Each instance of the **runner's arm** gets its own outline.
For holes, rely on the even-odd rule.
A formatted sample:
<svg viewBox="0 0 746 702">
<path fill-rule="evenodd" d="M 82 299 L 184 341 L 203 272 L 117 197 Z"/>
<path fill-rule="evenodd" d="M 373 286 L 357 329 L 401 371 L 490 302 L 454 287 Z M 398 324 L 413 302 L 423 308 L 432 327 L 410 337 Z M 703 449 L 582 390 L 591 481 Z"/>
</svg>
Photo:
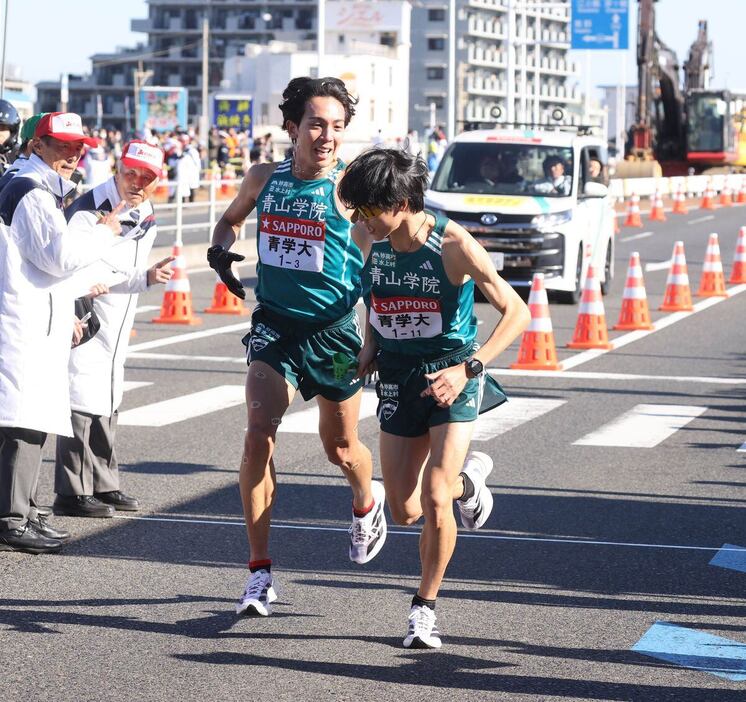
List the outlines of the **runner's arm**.
<svg viewBox="0 0 746 702">
<path fill-rule="evenodd" d="M 526 329 L 531 319 L 528 307 L 513 288 L 498 274 L 487 252 L 469 233 L 456 223 L 449 222 L 446 231 L 447 235 L 444 241 L 444 264 L 449 278 L 452 282 L 465 280 L 467 276 L 472 278 L 489 303 L 501 313 L 502 317 L 487 340 L 474 355 L 485 367 L 501 353 Z"/>
<path fill-rule="evenodd" d="M 257 164 L 251 167 L 242 182 L 239 192 L 218 221 L 213 231 L 211 245 L 221 245 L 226 251 L 233 245 L 237 238 L 244 221 L 255 207 L 259 195 L 274 171 L 278 164 Z"/>
</svg>

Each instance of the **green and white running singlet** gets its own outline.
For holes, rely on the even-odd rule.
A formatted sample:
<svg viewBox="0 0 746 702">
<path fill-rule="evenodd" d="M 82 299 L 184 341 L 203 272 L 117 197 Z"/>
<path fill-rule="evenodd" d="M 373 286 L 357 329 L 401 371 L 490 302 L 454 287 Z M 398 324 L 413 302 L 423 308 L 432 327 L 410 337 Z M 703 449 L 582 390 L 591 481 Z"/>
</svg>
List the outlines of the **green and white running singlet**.
<svg viewBox="0 0 746 702">
<path fill-rule="evenodd" d="M 428 211 L 435 219 L 435 226 L 422 247 L 411 253 L 395 252 L 388 239 L 373 244 L 363 271 L 364 299 L 369 311 L 369 321 L 380 350 L 423 358 L 437 357 L 470 344 L 475 340 L 477 333 L 477 322 L 474 312 L 474 284 L 471 279 L 459 286 L 453 285 L 447 277 L 442 260 L 442 243 L 448 219 Z"/>
<path fill-rule="evenodd" d="M 341 161 L 322 179 L 307 181 L 292 176 L 292 159 L 287 159 L 278 166 L 257 199 L 257 242 L 258 252 L 256 298 L 262 306 L 278 314 L 316 324 L 338 320 L 352 309 L 360 297 L 362 257 L 350 234 L 351 223 L 339 213 L 334 195 L 335 184 L 345 166 Z"/>
</svg>

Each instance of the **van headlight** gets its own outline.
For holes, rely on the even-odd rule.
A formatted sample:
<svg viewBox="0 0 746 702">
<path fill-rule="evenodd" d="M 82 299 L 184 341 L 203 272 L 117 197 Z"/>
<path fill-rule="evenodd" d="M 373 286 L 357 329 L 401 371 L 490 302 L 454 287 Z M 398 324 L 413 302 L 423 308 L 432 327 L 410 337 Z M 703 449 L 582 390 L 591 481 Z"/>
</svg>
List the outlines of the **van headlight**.
<svg viewBox="0 0 746 702">
<path fill-rule="evenodd" d="M 531 221 L 531 223 L 537 230 L 551 230 L 570 221 L 572 217 L 572 210 L 566 210 L 568 211 L 557 212 L 549 214 L 543 214 L 535 216 Z"/>
</svg>

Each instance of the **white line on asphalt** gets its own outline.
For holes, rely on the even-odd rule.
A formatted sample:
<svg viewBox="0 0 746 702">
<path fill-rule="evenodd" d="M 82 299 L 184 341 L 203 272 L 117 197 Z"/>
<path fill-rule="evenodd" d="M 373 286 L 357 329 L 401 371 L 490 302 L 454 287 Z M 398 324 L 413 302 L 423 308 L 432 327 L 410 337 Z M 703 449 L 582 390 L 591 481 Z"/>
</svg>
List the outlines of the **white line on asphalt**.
<svg viewBox="0 0 746 702">
<path fill-rule="evenodd" d="M 689 382 L 704 384 L 740 385 L 746 384 L 746 378 L 711 377 L 707 376 L 673 376 L 665 375 L 661 376 L 638 374 L 608 373 L 573 371 L 527 371 L 511 369 L 488 368 L 490 375 L 497 376 L 542 377 L 593 380 L 617 380 L 627 382 L 633 380 L 658 381 Z"/>
<path fill-rule="evenodd" d="M 639 404 L 607 424 L 574 442 L 574 445 L 644 448 L 653 448 L 706 411 L 708 407 L 679 405 Z"/>
<path fill-rule="evenodd" d="M 636 240 L 646 238 L 653 235 L 655 233 L 652 231 L 644 232 L 619 239 L 620 243 L 625 243 Z"/>
<path fill-rule="evenodd" d="M 688 221 L 687 224 L 690 225 L 696 224 L 715 219 L 715 215 L 707 215 Z"/>
<path fill-rule="evenodd" d="M 160 309 L 160 306 L 156 305 L 145 305 L 137 307 L 135 313 L 138 314 L 152 311 Z"/>
<path fill-rule="evenodd" d="M 671 259 L 659 262 L 645 263 L 644 268 L 645 272 L 652 272 L 666 269 L 671 267 Z"/>
<path fill-rule="evenodd" d="M 301 433 L 318 435 L 319 427 L 319 409 L 315 402 L 313 405 L 299 411 L 288 413 L 283 419 L 279 427 L 278 433 Z M 359 421 L 375 416 L 377 407 L 377 397 L 374 389 L 368 389 L 363 392 L 359 417 Z"/>
<path fill-rule="evenodd" d="M 592 349 L 581 352 L 562 361 L 563 369 L 568 370 L 607 353 L 611 350 L 615 350 L 647 336 L 690 316 L 746 291 L 746 284 L 740 284 L 727 289 L 729 298 L 719 297 L 708 298 L 695 304 L 692 312 L 674 312 L 654 322 L 654 329 L 649 331 L 641 330 L 629 332 L 612 340 L 613 348 L 608 350 Z"/>
<path fill-rule="evenodd" d="M 721 551 L 743 551 L 743 547 L 731 548 L 716 546 L 705 546 L 647 543 L 608 541 L 585 539 L 569 539 L 542 537 L 512 536 L 493 534 L 478 534 L 460 531 L 458 535 L 458 539 L 475 539 L 583 545 L 624 547 L 716 552 Z M 234 526 L 245 528 L 244 522 L 237 520 L 216 520 L 138 516 L 116 514 L 113 518 L 122 520 L 183 523 L 200 525 L 221 526 Z M 350 527 L 332 527 L 313 525 L 291 524 L 285 524 L 273 522 L 271 528 L 309 531 L 348 532 Z M 420 529 L 403 530 L 397 529 L 388 529 L 387 535 L 420 536 Z"/>
<path fill-rule="evenodd" d="M 146 405 L 120 413 L 118 424 L 122 426 L 137 426 L 160 427 L 245 403 L 245 390 L 243 385 L 222 385 L 205 390 Z"/>
<path fill-rule="evenodd" d="M 155 353 L 145 352 L 137 352 L 133 353 L 128 353 L 127 359 L 143 360 L 184 361 L 213 362 L 226 363 L 246 364 L 246 359 L 242 357 L 208 356 L 183 354 Z"/>
<path fill-rule="evenodd" d="M 129 381 L 125 380 L 123 383 L 123 391 L 127 392 L 128 391 L 137 389 L 143 387 L 149 386 L 153 384 L 153 382 L 145 381 Z"/>
<path fill-rule="evenodd" d="M 196 332 L 186 333 L 132 345 L 128 349 L 129 353 L 147 350 L 208 337 L 220 334 L 230 333 L 235 331 L 248 330 L 251 325 L 250 320 L 239 323 Z"/>
<path fill-rule="evenodd" d="M 746 442 L 744 442 L 737 450 L 737 452 L 746 452 Z"/>
<path fill-rule="evenodd" d="M 539 417 L 555 408 L 565 404 L 565 400 L 516 397 L 494 410 L 481 415 L 477 420 L 472 441 L 488 441 L 524 423 Z"/>
</svg>

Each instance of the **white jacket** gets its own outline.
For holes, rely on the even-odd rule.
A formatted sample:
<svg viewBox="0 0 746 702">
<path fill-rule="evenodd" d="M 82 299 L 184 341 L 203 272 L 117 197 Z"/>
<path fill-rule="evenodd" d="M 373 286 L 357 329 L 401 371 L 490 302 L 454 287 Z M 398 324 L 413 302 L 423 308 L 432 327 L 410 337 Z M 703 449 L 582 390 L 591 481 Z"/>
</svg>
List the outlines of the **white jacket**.
<svg viewBox="0 0 746 702">
<path fill-rule="evenodd" d="M 24 428 L 50 433 L 72 436 L 67 369 L 73 329 L 74 299 L 69 281 L 73 272 L 100 258 L 121 241 L 107 226 L 97 225 L 94 231 L 78 235 L 71 235 L 61 208 L 61 200 L 73 187 L 35 155 L 30 158 L 21 175 L 17 175 L 0 194 L 0 202 L 14 183 L 31 179 L 39 186 L 24 194 L 16 207 L 10 226 L 0 225 L 0 426 Z"/>
<path fill-rule="evenodd" d="M 123 210 L 118 217 L 123 224 L 123 233 L 129 229 L 127 222 L 137 221 L 137 228 L 127 232 L 127 240 L 107 254 L 102 260 L 79 274 L 87 276 L 82 286 L 96 282 L 109 284 L 110 294 L 99 296 L 94 301 L 94 309 L 101 323 L 98 333 L 86 343 L 73 349 L 70 356 L 69 371 L 71 406 L 73 410 L 100 416 L 111 416 L 121 403 L 123 392 L 124 364 L 137 304 L 137 294 L 147 288 L 147 260 L 157 234 L 151 202 L 147 201 L 136 208 Z M 96 227 L 97 211 L 109 211 L 118 205 L 121 199 L 113 176 L 77 200 L 68 208 L 69 226 L 72 231 L 88 233 Z"/>
</svg>

